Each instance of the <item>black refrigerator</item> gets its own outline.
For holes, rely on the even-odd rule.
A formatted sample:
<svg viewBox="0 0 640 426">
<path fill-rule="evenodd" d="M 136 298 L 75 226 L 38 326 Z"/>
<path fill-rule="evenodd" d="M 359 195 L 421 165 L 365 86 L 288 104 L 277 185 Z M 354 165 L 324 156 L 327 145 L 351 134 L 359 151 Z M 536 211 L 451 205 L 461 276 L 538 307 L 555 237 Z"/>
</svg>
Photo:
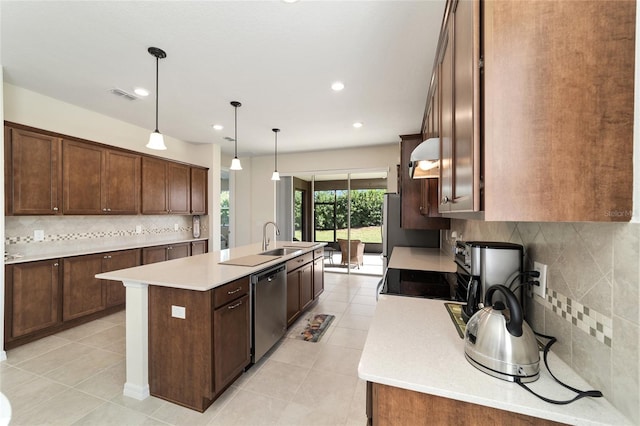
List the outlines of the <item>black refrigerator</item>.
<svg viewBox="0 0 640 426">
<path fill-rule="evenodd" d="M 382 239 L 383 270 L 385 271 L 394 246 L 439 248 L 440 240 L 440 232 L 437 230 L 417 230 L 400 228 L 401 206 L 400 195 L 395 193 L 384 193 L 383 208 Z"/>
</svg>

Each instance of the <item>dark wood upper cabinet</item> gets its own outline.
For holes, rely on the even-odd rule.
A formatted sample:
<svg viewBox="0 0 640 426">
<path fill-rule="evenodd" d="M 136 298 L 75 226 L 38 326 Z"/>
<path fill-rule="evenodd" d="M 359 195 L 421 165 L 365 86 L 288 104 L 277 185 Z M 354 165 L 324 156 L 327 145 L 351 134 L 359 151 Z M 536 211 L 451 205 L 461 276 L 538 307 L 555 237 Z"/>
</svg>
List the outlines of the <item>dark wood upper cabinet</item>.
<svg viewBox="0 0 640 426">
<path fill-rule="evenodd" d="M 635 1 L 603 2 L 593 0 L 574 2 L 545 2 L 449 0 L 446 6 L 432 81 L 438 84 L 428 92 L 439 97 L 439 135 L 441 142 L 440 212 L 494 221 L 628 221 L 632 215 L 633 175 L 633 107 L 635 48 Z M 425 133 L 430 127 L 431 111 L 428 101 L 422 128 Z M 539 16 L 545 16 L 545 32 L 541 33 L 537 24 Z"/>
<path fill-rule="evenodd" d="M 140 156 L 123 152 L 106 149 L 99 146 L 77 141 L 63 140 L 63 184 L 64 214 L 137 214 L 139 210 L 140 176 Z"/>
<path fill-rule="evenodd" d="M 190 168 L 191 174 L 191 214 L 196 215 L 206 215 L 208 210 L 207 201 L 207 188 L 208 170 L 206 169 L 192 167 Z"/>
<path fill-rule="evenodd" d="M 159 159 L 147 157 L 142 157 L 142 214 L 168 214 L 167 184 L 168 177 L 167 172 L 166 161 Z"/>
<path fill-rule="evenodd" d="M 191 202 L 190 170 L 189 166 L 154 158 L 143 157 L 142 164 L 142 214 L 191 214 L 190 206 Z"/>
<path fill-rule="evenodd" d="M 106 149 L 104 155 L 103 197 L 103 205 L 108 209 L 108 213 L 115 214 L 136 214 L 140 212 L 141 170 L 141 156 L 129 153 Z"/>
<path fill-rule="evenodd" d="M 5 126 L 5 211 L 7 215 L 53 215 L 62 213 L 62 142 L 60 138 L 32 131 Z"/>
<path fill-rule="evenodd" d="M 168 178 L 167 184 L 168 190 L 168 213 L 173 214 L 184 214 L 186 215 L 191 213 L 191 188 L 190 179 L 191 175 L 190 166 L 171 162 L 167 162 L 168 174 L 167 172 Z"/>
</svg>

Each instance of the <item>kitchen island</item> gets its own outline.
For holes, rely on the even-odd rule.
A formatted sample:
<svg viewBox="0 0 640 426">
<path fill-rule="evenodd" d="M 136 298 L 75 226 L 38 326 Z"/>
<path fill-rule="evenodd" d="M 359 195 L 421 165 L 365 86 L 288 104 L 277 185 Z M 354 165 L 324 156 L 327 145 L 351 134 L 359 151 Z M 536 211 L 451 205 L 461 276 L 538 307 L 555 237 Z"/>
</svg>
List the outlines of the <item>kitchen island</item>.
<svg viewBox="0 0 640 426">
<path fill-rule="evenodd" d="M 387 295 L 381 295 L 368 334 L 358 369 L 359 378 L 368 382 L 367 415 L 382 424 L 408 424 L 400 419 L 405 415 L 413 416 L 411 422 L 417 424 L 506 424 L 555 422 L 580 425 L 616 425 L 631 424 L 604 398 L 584 398 L 568 405 L 556 405 L 544 402 L 513 383 L 494 378 L 476 369 L 465 358 L 463 340 L 458 334 L 443 301 Z M 541 360 L 540 379 L 528 384 L 534 391 L 552 399 L 570 399 L 575 395 L 554 382 Z M 550 351 L 549 364 L 555 376 L 566 383 L 583 390 L 592 388 L 570 368 Z"/>
<path fill-rule="evenodd" d="M 211 324 L 201 324 L 211 317 L 212 308 L 219 308 L 224 303 L 233 302 L 235 295 L 247 297 L 250 276 L 280 264 L 286 264 L 297 259 L 306 258 L 307 253 L 315 254 L 326 243 L 293 242 L 277 242 L 274 248 L 289 248 L 286 254 L 255 258 L 262 251 L 260 243 L 178 259 L 100 274 L 95 277 L 103 279 L 122 281 L 126 289 L 126 382 L 124 386 L 124 395 L 141 400 L 150 396 L 150 343 L 150 331 L 159 324 L 151 324 L 149 318 L 160 318 L 150 301 L 150 294 L 157 294 L 157 300 L 163 300 L 162 317 L 168 332 L 180 321 L 171 322 L 171 318 L 186 320 L 189 325 L 186 330 L 191 332 L 193 327 L 197 328 L 191 336 L 178 335 L 176 341 L 160 343 L 160 350 L 167 344 L 174 347 L 166 350 L 184 351 L 193 350 L 192 346 L 211 359 L 213 348 L 200 342 L 200 338 L 208 332 Z M 196 390 L 204 393 L 205 402 L 199 401 L 192 405 L 177 400 L 173 401 L 202 411 L 216 396 L 208 383 L 208 390 Z M 215 380 L 210 371 L 192 371 L 193 367 L 185 366 L 196 377 L 202 377 L 209 381 Z M 223 286 L 231 286 L 228 292 L 230 299 L 222 300 L 215 291 Z M 175 363 L 173 368 L 183 368 L 183 364 Z M 234 308 L 231 304 L 228 311 Z M 204 333 L 198 336 L 195 332 Z"/>
</svg>

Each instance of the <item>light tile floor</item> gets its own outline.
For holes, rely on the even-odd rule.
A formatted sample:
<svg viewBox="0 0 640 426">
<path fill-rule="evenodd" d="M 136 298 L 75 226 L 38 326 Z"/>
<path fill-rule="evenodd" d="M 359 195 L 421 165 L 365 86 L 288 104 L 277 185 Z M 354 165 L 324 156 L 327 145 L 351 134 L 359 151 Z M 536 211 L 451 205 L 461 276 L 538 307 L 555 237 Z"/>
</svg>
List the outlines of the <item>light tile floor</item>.
<svg viewBox="0 0 640 426">
<path fill-rule="evenodd" d="M 152 397 L 140 402 L 122 395 L 125 373 L 124 311 L 8 351 L 8 359 L 0 364 L 0 389 L 10 400 L 13 410 L 12 425 L 232 425 L 365 425 L 365 382 L 357 378 L 357 368 L 375 306 L 375 289 L 381 277 L 325 273 L 325 290 L 320 299 L 300 320 L 304 322 L 313 313 L 335 314 L 336 318 L 319 342 L 311 343 L 296 339 L 290 332 L 258 363 L 241 376 L 206 412 L 201 413 Z"/>
</svg>

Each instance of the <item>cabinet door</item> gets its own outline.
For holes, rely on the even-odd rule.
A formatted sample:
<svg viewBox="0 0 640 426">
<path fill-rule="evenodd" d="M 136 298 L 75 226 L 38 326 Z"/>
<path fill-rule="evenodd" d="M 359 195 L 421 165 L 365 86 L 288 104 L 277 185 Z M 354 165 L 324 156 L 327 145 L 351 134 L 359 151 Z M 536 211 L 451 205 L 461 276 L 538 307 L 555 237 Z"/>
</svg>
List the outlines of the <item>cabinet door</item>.
<svg viewBox="0 0 640 426">
<path fill-rule="evenodd" d="M 172 214 L 190 214 L 191 210 L 190 204 L 191 196 L 190 173 L 190 167 L 185 165 L 169 162 L 167 166 L 168 184 L 168 211 Z"/>
<path fill-rule="evenodd" d="M 207 242 L 208 241 L 205 240 L 201 241 L 195 241 L 191 243 L 191 255 L 195 255 L 207 253 Z"/>
<path fill-rule="evenodd" d="M 140 249 L 133 249 L 135 250 L 130 250 L 108 253 L 104 255 L 102 272 L 107 272 L 134 267 L 140 265 Z M 122 282 L 108 280 L 104 280 L 103 284 L 106 290 L 106 305 L 107 307 L 124 304 L 126 299 L 126 290 Z"/>
<path fill-rule="evenodd" d="M 179 244 L 172 244 L 167 247 L 167 260 L 182 258 L 190 256 L 190 243 L 181 243 Z"/>
<path fill-rule="evenodd" d="M 318 258 L 314 260 L 313 267 L 313 298 L 315 299 L 323 292 L 324 288 L 324 258 Z"/>
<path fill-rule="evenodd" d="M 480 207 L 479 157 L 480 153 L 479 118 L 479 93 L 480 89 L 479 74 L 479 2 L 475 0 L 462 0 L 457 2 L 456 8 L 453 14 L 454 23 L 453 28 L 453 88 L 454 86 L 453 123 L 454 129 L 453 133 L 452 196 L 451 211 L 478 211 Z"/>
<path fill-rule="evenodd" d="M 55 325 L 60 323 L 59 307 L 60 303 L 60 274 L 59 260 L 51 260 L 25 263 L 6 266 L 6 301 L 7 311 L 6 316 L 9 320 L 5 326 L 6 340 L 11 340 Z"/>
<path fill-rule="evenodd" d="M 139 155 L 105 149 L 103 183 L 103 189 L 102 193 L 103 197 L 102 203 L 107 213 L 114 214 L 138 214 L 140 210 L 140 169 L 141 159 Z"/>
<path fill-rule="evenodd" d="M 168 212 L 167 187 L 167 161 L 146 157 L 142 157 L 142 214 L 165 214 Z"/>
<path fill-rule="evenodd" d="M 5 127 L 5 188 L 6 208 L 7 214 L 24 215 L 52 215 L 61 213 L 62 175 L 61 142 L 59 138 L 19 129 Z"/>
<path fill-rule="evenodd" d="M 313 263 L 311 262 L 302 267 L 297 271 L 299 275 L 300 299 L 300 311 L 306 309 L 313 300 Z"/>
<path fill-rule="evenodd" d="M 63 286 L 63 320 L 65 321 L 84 316 L 105 309 L 104 287 L 101 280 L 94 277 L 102 271 L 103 254 L 93 255 L 65 258 L 63 261 L 63 271 L 64 275 Z"/>
<path fill-rule="evenodd" d="M 214 367 L 215 389 L 218 393 L 234 380 L 250 362 L 250 319 L 249 296 L 245 294 L 244 296 L 229 303 L 215 310 L 213 323 L 214 333 Z"/>
<path fill-rule="evenodd" d="M 297 270 L 287 273 L 287 325 L 290 326 L 295 320 L 300 312 L 300 278 Z"/>
<path fill-rule="evenodd" d="M 207 181 L 208 173 L 207 169 L 203 169 L 191 167 L 191 214 L 198 215 L 207 215 Z"/>
<path fill-rule="evenodd" d="M 102 186 L 103 153 L 104 149 L 93 145 L 75 141 L 63 140 L 63 214 L 69 214 L 90 215 L 103 213 L 101 190 Z"/>
<path fill-rule="evenodd" d="M 167 246 L 162 246 L 150 247 L 146 247 L 142 249 L 142 262 L 144 265 L 153 263 L 162 262 L 167 260 Z"/>
<path fill-rule="evenodd" d="M 438 65 L 440 94 L 440 101 L 441 109 L 439 130 L 440 130 L 441 155 L 440 166 L 440 195 L 439 212 L 450 212 L 453 199 L 453 136 L 453 53 L 452 55 L 453 45 L 451 39 L 451 30 L 452 25 L 449 25 L 445 31 L 443 36 L 442 49 L 442 56 Z"/>
<path fill-rule="evenodd" d="M 421 214 L 430 217 L 440 217 L 441 215 L 438 210 L 439 199 L 438 194 L 438 179 L 433 179 L 429 178 L 427 179 L 423 179 L 422 185 L 421 202 L 420 210 Z"/>
</svg>

